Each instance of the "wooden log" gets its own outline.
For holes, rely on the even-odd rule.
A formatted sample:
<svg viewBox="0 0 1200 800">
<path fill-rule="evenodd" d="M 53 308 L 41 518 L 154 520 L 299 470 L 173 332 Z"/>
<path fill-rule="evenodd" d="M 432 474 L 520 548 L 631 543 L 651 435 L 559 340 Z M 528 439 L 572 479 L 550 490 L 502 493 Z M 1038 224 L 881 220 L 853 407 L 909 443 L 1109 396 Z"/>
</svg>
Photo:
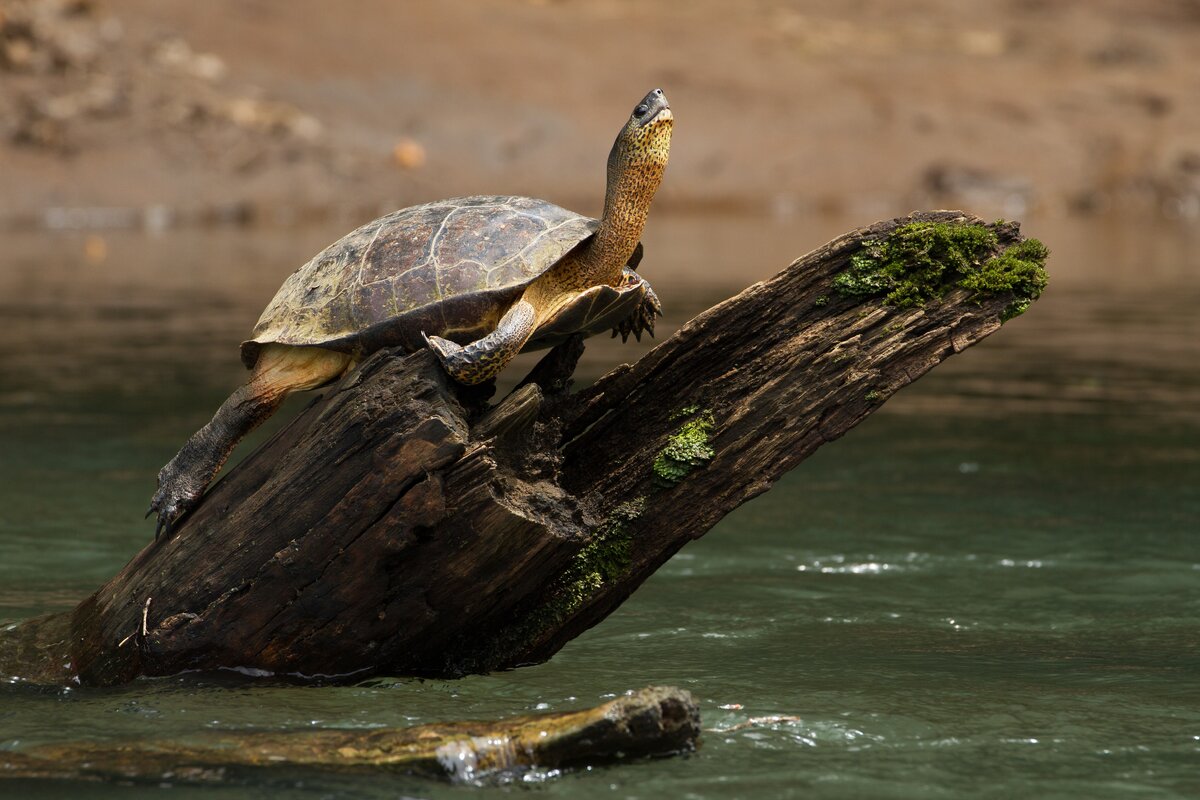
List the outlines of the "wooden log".
<svg viewBox="0 0 1200 800">
<path fill-rule="evenodd" d="M 221 480 L 171 538 L 149 545 L 67 619 L 29 623 L 12 633 L 26 646 L 0 645 L 0 663 L 8 652 L 36 653 L 54 664 L 0 664 L 8 672 L 105 685 L 185 670 L 239 667 L 304 676 L 357 678 L 372 674 L 454 676 L 541 661 L 603 618 L 685 543 L 700 536 L 736 506 L 761 493 L 824 443 L 836 439 L 937 363 L 985 337 L 1038 296 L 1045 283 L 1044 247 L 1021 238 L 1015 222 L 989 225 L 959 212 L 932 212 L 881 223 L 846 234 L 692 320 L 636 364 L 621 366 L 578 394 L 569 394 L 569 375 L 582 346 L 575 340 L 551 351 L 524 386 L 494 407 L 449 382 L 430 353 L 376 353 Z"/>
<path fill-rule="evenodd" d="M 674 754 L 694 749 L 700 733 L 699 710 L 688 692 L 670 687 L 650 687 L 586 710 L 516 717 L 502 721 L 438 723 L 401 728 L 266 732 L 230 732 L 193 736 L 186 743 L 169 741 L 81 742 L 40 746 L 0 753 L 0 779 L 60 779 L 155 783 L 222 783 L 263 777 L 284 769 L 292 776 L 299 770 L 360 774 L 400 773 L 469 782 L 530 769 L 598 765 L 626 759 Z"/>
</svg>

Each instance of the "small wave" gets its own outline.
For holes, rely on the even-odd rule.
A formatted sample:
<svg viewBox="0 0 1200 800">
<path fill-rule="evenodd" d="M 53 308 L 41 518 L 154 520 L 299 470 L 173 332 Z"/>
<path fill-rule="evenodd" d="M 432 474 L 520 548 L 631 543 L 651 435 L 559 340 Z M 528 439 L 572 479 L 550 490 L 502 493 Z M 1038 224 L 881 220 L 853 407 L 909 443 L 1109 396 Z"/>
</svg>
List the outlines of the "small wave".
<svg viewBox="0 0 1200 800">
<path fill-rule="evenodd" d="M 910 573 L 928 570 L 932 567 L 933 558 L 927 553 L 910 552 L 898 558 L 885 559 L 873 554 L 868 554 L 861 560 L 852 560 L 845 555 L 839 554 L 812 559 L 795 567 L 797 571 L 824 574 L 873 575 L 896 572 Z"/>
</svg>

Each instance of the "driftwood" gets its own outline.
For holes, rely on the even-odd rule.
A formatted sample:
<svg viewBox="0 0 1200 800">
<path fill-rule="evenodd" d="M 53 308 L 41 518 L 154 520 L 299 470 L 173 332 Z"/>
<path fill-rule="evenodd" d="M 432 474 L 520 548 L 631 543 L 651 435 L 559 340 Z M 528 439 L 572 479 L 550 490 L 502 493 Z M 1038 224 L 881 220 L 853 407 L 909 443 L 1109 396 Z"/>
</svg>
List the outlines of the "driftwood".
<svg viewBox="0 0 1200 800">
<path fill-rule="evenodd" d="M 902 226 L 921 221 L 986 233 L 984 258 L 1011 252 L 1022 240 L 1014 223 L 989 225 L 958 212 L 935 212 L 882 223 L 844 235 L 697 317 L 632 366 L 624 365 L 575 395 L 565 389 L 583 344 L 573 341 L 550 352 L 527 382 L 494 407 L 449 383 L 430 353 L 376 353 L 222 479 L 169 539 L 148 545 L 75 612 L 24 624 L 0 643 L 0 662 L 20 662 L 4 669 L 33 679 L 103 685 L 197 669 L 244 667 L 294 675 L 357 678 L 371 674 L 455 676 L 542 661 L 611 612 L 673 554 L 737 506 L 762 492 L 824 443 L 836 439 L 937 363 L 987 336 L 1037 295 L 948 283 L 923 306 L 896 307 L 882 296 L 839 291 L 835 279 Z"/>
<path fill-rule="evenodd" d="M 700 732 L 698 707 L 686 691 L 657 686 L 641 690 L 591 709 L 511 718 L 497 722 L 452 722 L 397 728 L 246 733 L 234 732 L 194 736 L 187 743 L 154 741 L 84 742 L 33 747 L 17 752 L 0 753 L 0 779 L 58 779 L 190 783 L 208 783 L 236 780 L 284 770 L 292 777 L 299 770 L 355 774 L 400 773 L 468 782 L 527 769 L 598 765 L 630 758 L 667 755 L 694 749 Z"/>
</svg>

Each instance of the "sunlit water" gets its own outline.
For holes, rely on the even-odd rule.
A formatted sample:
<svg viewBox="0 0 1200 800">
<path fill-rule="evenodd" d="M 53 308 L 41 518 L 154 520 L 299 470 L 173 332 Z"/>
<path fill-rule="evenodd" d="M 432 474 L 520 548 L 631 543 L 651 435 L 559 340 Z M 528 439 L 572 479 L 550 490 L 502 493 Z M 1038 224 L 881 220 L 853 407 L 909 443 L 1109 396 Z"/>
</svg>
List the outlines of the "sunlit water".
<svg viewBox="0 0 1200 800">
<path fill-rule="evenodd" d="M 378 679 L 361 685 L 313 687 L 248 682 L 234 675 L 147 680 L 113 690 L 47 690 L 0 685 L 0 748 L 80 739 L 183 738 L 205 731 L 391 726 L 593 705 L 626 690 L 657 683 L 684 686 L 700 700 L 706 733 L 695 755 L 561 774 L 533 773 L 504 784 L 453 786 L 402 777 L 350 778 L 288 773 L 219 789 L 173 787 L 172 796 L 486 796 L 532 790 L 563 797 L 1184 797 L 1200 795 L 1200 336 L 1200 234 L 1184 230 L 1142 231 L 1076 223 L 1029 230 L 1052 245 L 1052 288 L 1028 315 L 902 392 L 877 414 L 677 555 L 615 614 L 542 666 L 453 682 Z M 9 237 L 0 265 L 0 624 L 71 606 L 117 570 L 152 534 L 142 516 L 157 470 L 242 377 L 235 349 L 282 278 L 339 230 L 109 236 L 103 262 L 85 259 L 83 238 Z M 747 221 L 667 219 L 648 236 L 644 271 L 667 303 L 666 329 L 850 226 L 841 221 L 790 229 Z M 583 380 L 650 347 L 595 342 L 584 357 Z M 80 786 L 0 784 L 0 796 L 78 796 Z M 87 787 L 97 797 L 159 792 L 161 787 Z"/>
</svg>

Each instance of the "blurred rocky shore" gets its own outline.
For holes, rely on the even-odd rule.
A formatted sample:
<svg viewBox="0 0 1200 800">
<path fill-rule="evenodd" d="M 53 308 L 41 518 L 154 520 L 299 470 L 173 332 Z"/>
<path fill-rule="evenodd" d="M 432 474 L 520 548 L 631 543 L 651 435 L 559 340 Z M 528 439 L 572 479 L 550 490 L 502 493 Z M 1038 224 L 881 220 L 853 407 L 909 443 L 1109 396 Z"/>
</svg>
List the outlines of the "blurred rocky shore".
<svg viewBox="0 0 1200 800">
<path fill-rule="evenodd" d="M 918 207 L 963 207 L 984 215 L 1135 213 L 1200 224 L 1200 1 L 1008 0 L 989 4 L 759 1 L 753 9 L 714 2 L 459 0 L 435 4 L 282 2 L 223 0 L 1 0 L 0 5 L 0 229 L 160 229 L 196 225 L 301 224 L 314 219 L 361 219 L 395 206 L 463 193 L 529 193 L 595 213 L 602 198 L 604 154 L 627 108 L 649 85 L 663 85 L 678 112 L 678 143 L 659 208 L 694 213 L 889 216 Z"/>
</svg>

